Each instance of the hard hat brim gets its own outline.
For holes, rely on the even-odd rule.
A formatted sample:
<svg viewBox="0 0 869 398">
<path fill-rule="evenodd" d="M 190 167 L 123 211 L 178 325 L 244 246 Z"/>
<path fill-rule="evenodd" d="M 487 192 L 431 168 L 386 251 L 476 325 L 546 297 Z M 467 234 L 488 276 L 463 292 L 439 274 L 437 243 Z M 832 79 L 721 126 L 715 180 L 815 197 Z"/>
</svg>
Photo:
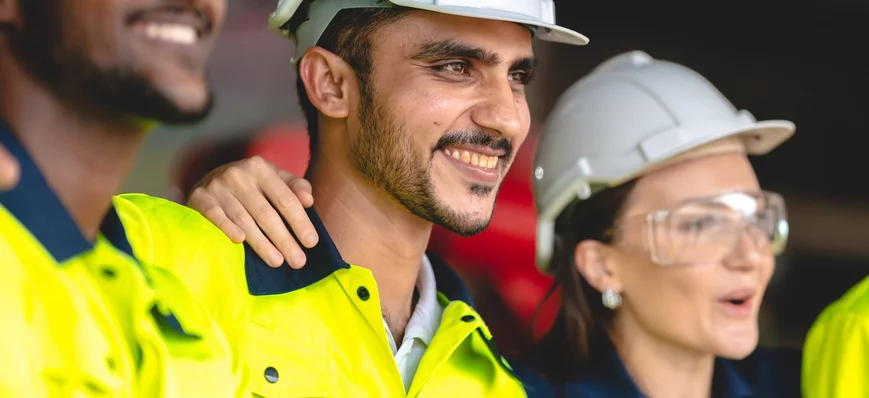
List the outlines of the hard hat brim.
<svg viewBox="0 0 869 398">
<path fill-rule="evenodd" d="M 740 132 L 733 134 L 745 137 L 745 143 L 747 152 L 752 155 L 763 155 L 771 151 L 776 148 L 791 137 L 795 132 L 795 127 L 794 123 L 784 120 L 770 120 L 757 122 L 753 128 L 747 128 Z"/>
<path fill-rule="evenodd" d="M 695 140 L 681 147 L 676 148 L 656 162 L 649 164 L 638 172 L 625 175 L 620 178 L 608 181 L 607 185 L 612 188 L 628 181 L 653 172 L 664 166 L 682 161 L 671 162 L 671 160 L 702 146 L 728 138 L 741 138 L 745 153 L 755 156 L 763 155 L 771 151 L 792 136 L 795 131 L 795 126 L 792 122 L 783 120 L 758 121 L 751 125 L 722 133 L 707 136 L 702 139 Z"/>
</svg>

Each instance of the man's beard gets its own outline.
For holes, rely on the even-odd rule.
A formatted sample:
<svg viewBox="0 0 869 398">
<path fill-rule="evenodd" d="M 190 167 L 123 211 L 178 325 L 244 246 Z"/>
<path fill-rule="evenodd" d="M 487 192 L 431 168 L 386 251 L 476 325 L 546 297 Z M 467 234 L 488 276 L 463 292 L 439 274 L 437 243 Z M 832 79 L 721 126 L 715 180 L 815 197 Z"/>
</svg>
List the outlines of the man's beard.
<svg viewBox="0 0 869 398">
<path fill-rule="evenodd" d="M 471 215 L 461 213 L 436 200 L 435 186 L 430 173 L 435 152 L 456 144 L 477 144 L 503 150 L 508 154 L 502 160 L 507 164 L 513 149 L 506 139 L 495 139 L 481 131 L 450 133 L 444 136 L 428 154 L 416 149 L 408 133 L 402 131 L 405 127 L 392 116 L 387 109 L 378 102 L 370 84 L 360 84 L 360 113 L 361 131 L 350 147 L 350 156 L 354 166 L 377 186 L 384 190 L 410 212 L 418 217 L 434 223 L 462 236 L 473 236 L 485 230 L 491 219 L 491 214 L 483 220 L 474 220 Z M 474 194 L 481 197 L 490 195 L 494 187 L 473 184 L 469 189 Z"/>
<path fill-rule="evenodd" d="M 20 28 L 10 28 L 7 35 L 12 53 L 31 77 L 61 98 L 67 105 L 79 111 L 105 118 L 131 118 L 170 124 L 186 124 L 202 121 L 210 112 L 213 106 L 213 93 L 209 92 L 207 104 L 196 110 L 182 110 L 146 78 L 129 67 L 120 66 L 104 67 L 97 65 L 89 56 L 86 43 L 75 42 L 75 37 L 82 41 L 82 35 L 68 34 L 73 27 L 63 16 L 65 12 L 62 3 L 56 0 L 27 0 L 20 2 L 23 23 Z"/>
</svg>

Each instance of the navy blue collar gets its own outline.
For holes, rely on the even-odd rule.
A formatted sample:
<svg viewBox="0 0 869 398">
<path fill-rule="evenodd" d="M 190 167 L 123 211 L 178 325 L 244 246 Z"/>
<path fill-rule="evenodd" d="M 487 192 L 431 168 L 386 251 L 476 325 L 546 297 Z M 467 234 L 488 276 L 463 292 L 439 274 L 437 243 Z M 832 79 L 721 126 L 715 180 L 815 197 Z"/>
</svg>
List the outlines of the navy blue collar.
<svg viewBox="0 0 869 398">
<path fill-rule="evenodd" d="M 6 124 L 0 120 L 0 142 L 20 163 L 21 177 L 18 185 L 9 192 L 0 192 L 0 203 L 29 230 L 32 235 L 45 247 L 58 264 L 62 263 L 93 248 L 93 244 L 83 235 L 71 216 L 50 187 L 31 157 Z M 113 206 L 103 220 L 100 231 L 116 248 L 125 252 L 135 258 L 123 226 Z"/>
<path fill-rule="evenodd" d="M 306 265 L 299 270 L 295 270 L 285 263 L 280 268 L 271 268 L 261 259 L 249 245 L 244 244 L 245 254 L 245 267 L 247 283 L 250 294 L 256 296 L 282 294 L 292 292 L 309 286 L 327 277 L 338 270 L 351 267 L 343 259 L 320 218 L 313 207 L 306 210 L 307 214 L 316 230 L 319 236 L 319 243 L 313 248 L 304 250 L 307 257 Z M 469 292 L 457 274 L 439 258 L 431 253 L 427 253 L 433 268 L 438 290 L 451 300 L 463 301 L 473 307 L 473 301 Z M 292 232 L 291 228 L 286 227 Z"/>
<path fill-rule="evenodd" d="M 561 396 L 568 397 L 586 397 L 590 398 L 603 397 L 638 398 L 645 398 L 628 373 L 617 353 L 610 343 L 605 347 L 599 347 L 599 354 L 592 357 L 592 369 L 579 380 L 564 383 Z M 732 362 L 718 357 L 715 362 L 712 390 L 714 398 L 752 398 L 756 396 L 748 384 L 738 372 Z"/>
</svg>

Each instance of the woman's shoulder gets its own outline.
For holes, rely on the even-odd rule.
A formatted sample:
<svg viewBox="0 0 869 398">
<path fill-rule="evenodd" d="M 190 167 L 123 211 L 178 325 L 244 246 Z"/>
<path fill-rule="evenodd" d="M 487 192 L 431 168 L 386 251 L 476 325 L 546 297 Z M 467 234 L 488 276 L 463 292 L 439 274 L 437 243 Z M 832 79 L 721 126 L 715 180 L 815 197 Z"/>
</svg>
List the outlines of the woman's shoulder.
<svg viewBox="0 0 869 398">
<path fill-rule="evenodd" d="M 800 387 L 801 365 L 802 354 L 800 350 L 788 348 L 759 348 L 748 357 L 738 361 L 724 361 L 725 367 L 736 371 L 735 378 L 740 380 L 738 384 L 748 387 L 751 396 L 769 398 L 789 398 L 801 396 Z M 580 397 L 587 396 L 610 396 L 614 394 L 622 396 L 642 396 L 630 380 L 618 376 L 628 377 L 613 369 L 605 373 L 602 368 L 607 368 L 606 364 L 599 362 L 596 370 L 577 381 L 553 384 L 535 368 L 520 361 L 514 360 L 510 362 L 515 374 L 523 382 L 528 398 L 552 398 L 558 396 Z"/>
<path fill-rule="evenodd" d="M 567 372 L 557 375 L 551 375 L 526 362 L 519 361 L 511 362 L 515 373 L 525 385 L 526 393 L 529 398 L 546 398 L 563 397 L 567 398 L 638 397 L 643 396 L 613 352 L 612 357 L 606 356 L 597 358 L 593 361 L 594 365 L 586 372 L 579 373 Z M 565 364 L 560 364 L 554 368 L 571 365 Z"/>
<path fill-rule="evenodd" d="M 780 347 L 778 348 L 758 348 L 748 357 L 742 360 L 731 362 L 752 388 L 756 396 L 765 397 L 801 397 L 800 388 L 802 351 L 798 349 Z"/>
</svg>

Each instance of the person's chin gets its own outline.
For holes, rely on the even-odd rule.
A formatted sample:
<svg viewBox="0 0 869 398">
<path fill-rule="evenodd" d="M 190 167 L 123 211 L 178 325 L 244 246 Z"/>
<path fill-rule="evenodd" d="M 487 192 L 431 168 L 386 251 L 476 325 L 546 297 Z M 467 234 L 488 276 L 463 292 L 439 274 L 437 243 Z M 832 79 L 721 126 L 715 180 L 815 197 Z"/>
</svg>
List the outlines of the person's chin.
<svg viewBox="0 0 869 398">
<path fill-rule="evenodd" d="M 736 338 L 726 338 L 719 344 L 719 348 L 717 356 L 733 360 L 742 360 L 754 352 L 758 344 L 758 339 L 756 334 L 753 336 L 743 336 Z"/>
<path fill-rule="evenodd" d="M 482 233 L 488 226 L 488 222 L 479 223 L 465 222 L 460 223 L 452 222 L 449 220 L 441 220 L 435 223 L 450 231 L 463 237 L 471 237 Z"/>
<path fill-rule="evenodd" d="M 163 96 L 165 100 L 164 106 L 155 106 L 145 110 L 145 116 L 162 124 L 171 125 L 182 125 L 198 123 L 206 119 L 210 114 L 214 104 L 214 97 L 211 91 L 207 87 L 203 87 L 201 91 L 196 91 L 188 90 L 182 93 L 176 92 L 164 92 Z"/>
<path fill-rule="evenodd" d="M 209 105 L 212 96 L 211 87 L 203 80 L 196 80 L 165 84 L 158 85 L 158 90 L 171 102 L 178 112 L 189 114 L 197 114 L 203 112 Z"/>
<path fill-rule="evenodd" d="M 459 210 L 452 213 L 452 217 L 442 220 L 438 224 L 445 227 L 462 236 L 467 237 L 473 236 L 482 232 L 488 227 L 491 220 L 491 210 L 487 211 L 482 211 L 478 208 L 470 211 L 463 212 Z"/>
</svg>

